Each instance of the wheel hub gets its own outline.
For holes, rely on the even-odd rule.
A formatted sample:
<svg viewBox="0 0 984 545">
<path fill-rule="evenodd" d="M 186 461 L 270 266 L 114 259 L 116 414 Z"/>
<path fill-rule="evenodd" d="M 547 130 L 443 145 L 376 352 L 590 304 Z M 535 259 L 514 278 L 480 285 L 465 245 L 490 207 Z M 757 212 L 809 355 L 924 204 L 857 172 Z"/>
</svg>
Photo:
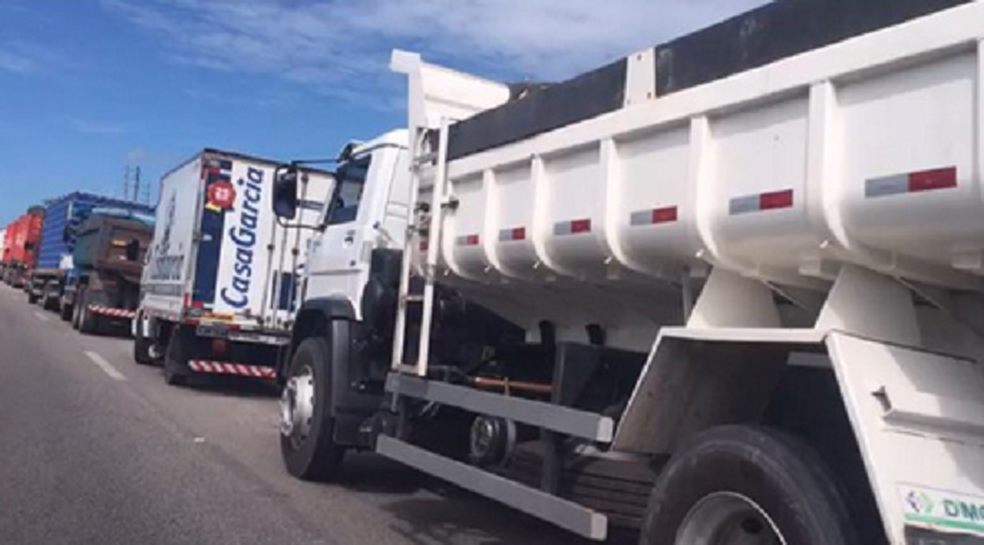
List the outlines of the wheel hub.
<svg viewBox="0 0 984 545">
<path fill-rule="evenodd" d="M 785 538 L 765 511 L 754 501 L 740 494 L 725 492 L 705 496 L 686 516 L 674 542 L 678 545 L 787 545 Z"/>
<path fill-rule="evenodd" d="M 283 391 L 280 402 L 281 414 L 281 433 L 292 438 L 297 445 L 304 442 L 310 434 L 312 428 L 315 403 L 314 373 L 309 367 L 305 367 L 301 372 L 289 379 Z"/>
</svg>

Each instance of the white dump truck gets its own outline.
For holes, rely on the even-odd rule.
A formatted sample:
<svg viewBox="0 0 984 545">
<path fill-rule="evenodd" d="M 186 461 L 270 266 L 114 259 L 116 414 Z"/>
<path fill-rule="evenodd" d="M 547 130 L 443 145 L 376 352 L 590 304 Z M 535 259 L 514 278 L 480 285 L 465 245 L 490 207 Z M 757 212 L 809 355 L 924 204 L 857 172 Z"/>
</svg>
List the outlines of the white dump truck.
<svg viewBox="0 0 984 545">
<path fill-rule="evenodd" d="M 332 179 L 327 173 L 310 168 L 294 169 L 299 175 L 299 214 L 290 222 L 277 219 L 272 208 L 273 180 L 281 165 L 276 162 L 227 151 L 207 149 L 163 176 L 155 229 L 141 280 L 140 304 L 133 327 L 135 360 L 141 364 L 163 363 L 167 383 L 180 384 L 193 374 L 221 374 L 273 380 L 278 352 L 289 343 L 294 310 L 303 288 L 299 281 L 307 256 L 307 245 L 314 231 L 302 227 L 317 222 L 332 191 Z"/>
<path fill-rule="evenodd" d="M 353 157 L 369 168 L 355 183 L 360 207 L 332 205 L 308 260 L 308 288 L 293 329 L 282 402 L 281 447 L 287 470 L 303 480 L 337 477 L 347 449 L 369 449 L 592 539 L 604 540 L 611 526 L 641 527 L 641 543 L 665 545 L 964 545 L 984 543 L 984 207 L 981 169 L 984 164 L 984 2 L 780 0 L 721 24 L 626 58 L 563 84 L 522 88 L 491 82 L 424 63 L 418 55 L 396 52 L 392 66 L 409 80 L 408 161 L 376 163 L 369 151 Z M 296 212 L 296 175 L 277 180 L 277 212 L 289 218 Z"/>
</svg>

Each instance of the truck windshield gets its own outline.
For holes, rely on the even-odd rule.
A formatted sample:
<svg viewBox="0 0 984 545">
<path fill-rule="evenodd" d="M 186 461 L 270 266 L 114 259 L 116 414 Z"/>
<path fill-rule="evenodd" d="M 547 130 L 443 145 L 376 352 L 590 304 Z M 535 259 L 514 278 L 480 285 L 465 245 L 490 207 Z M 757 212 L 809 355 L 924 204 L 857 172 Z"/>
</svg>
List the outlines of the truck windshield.
<svg viewBox="0 0 984 545">
<path fill-rule="evenodd" d="M 337 225 L 352 222 L 356 220 L 370 163 L 371 157 L 367 157 L 344 164 L 336 172 L 336 179 L 337 187 L 327 223 L 329 225 Z"/>
</svg>

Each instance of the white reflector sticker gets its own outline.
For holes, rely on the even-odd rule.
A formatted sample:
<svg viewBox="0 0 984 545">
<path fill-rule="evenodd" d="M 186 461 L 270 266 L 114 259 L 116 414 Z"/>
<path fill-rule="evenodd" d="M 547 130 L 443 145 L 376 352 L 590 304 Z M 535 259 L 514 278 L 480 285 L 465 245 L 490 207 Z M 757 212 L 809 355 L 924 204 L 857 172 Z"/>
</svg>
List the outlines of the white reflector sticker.
<svg viewBox="0 0 984 545">
<path fill-rule="evenodd" d="M 554 227 L 554 235 L 559 236 L 574 235 L 586 233 L 590 233 L 592 229 L 592 224 L 590 219 L 584 219 L 580 220 L 568 221 L 556 223 Z"/>
<path fill-rule="evenodd" d="M 509 242 L 526 240 L 526 231 L 525 227 L 518 227 L 514 228 L 500 230 L 499 241 L 502 242 Z"/>
</svg>

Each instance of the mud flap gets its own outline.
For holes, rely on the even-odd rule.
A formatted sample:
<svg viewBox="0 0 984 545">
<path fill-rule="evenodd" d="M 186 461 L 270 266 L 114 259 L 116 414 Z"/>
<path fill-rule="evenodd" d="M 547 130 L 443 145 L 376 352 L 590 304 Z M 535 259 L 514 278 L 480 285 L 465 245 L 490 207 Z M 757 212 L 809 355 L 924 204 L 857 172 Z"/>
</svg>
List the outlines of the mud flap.
<svg viewBox="0 0 984 545">
<path fill-rule="evenodd" d="M 906 543 L 906 527 L 984 538 L 984 370 L 975 362 L 868 340 L 832 331 L 826 341 L 847 408 L 859 442 L 873 490 L 891 543 Z M 967 543 L 984 543 L 972 537 Z"/>
</svg>

